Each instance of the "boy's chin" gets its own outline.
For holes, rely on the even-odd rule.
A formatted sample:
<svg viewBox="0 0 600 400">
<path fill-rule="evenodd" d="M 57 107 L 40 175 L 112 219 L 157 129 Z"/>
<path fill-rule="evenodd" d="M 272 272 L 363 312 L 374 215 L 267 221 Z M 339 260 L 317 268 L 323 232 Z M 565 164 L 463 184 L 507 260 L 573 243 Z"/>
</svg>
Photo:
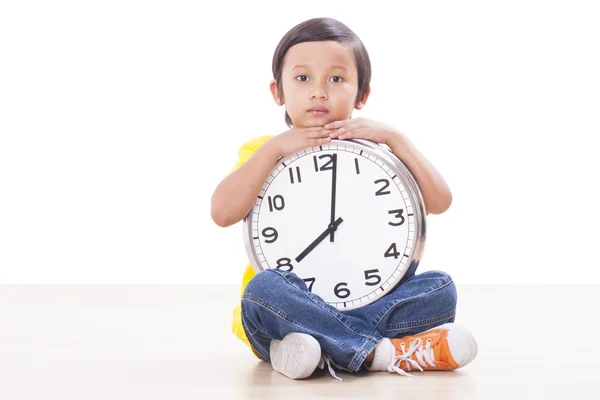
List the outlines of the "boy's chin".
<svg viewBox="0 0 600 400">
<path fill-rule="evenodd" d="M 322 127 L 329 122 L 318 123 L 314 123 L 307 123 L 305 124 L 301 123 L 296 125 L 295 123 L 294 128 L 298 129 L 299 128 L 307 128 L 318 127 Z"/>
<path fill-rule="evenodd" d="M 294 126 L 298 128 L 300 127 L 305 128 L 318 127 L 322 127 L 327 124 L 334 121 L 329 118 L 327 119 L 317 119 L 301 121 L 298 125 Z"/>
</svg>

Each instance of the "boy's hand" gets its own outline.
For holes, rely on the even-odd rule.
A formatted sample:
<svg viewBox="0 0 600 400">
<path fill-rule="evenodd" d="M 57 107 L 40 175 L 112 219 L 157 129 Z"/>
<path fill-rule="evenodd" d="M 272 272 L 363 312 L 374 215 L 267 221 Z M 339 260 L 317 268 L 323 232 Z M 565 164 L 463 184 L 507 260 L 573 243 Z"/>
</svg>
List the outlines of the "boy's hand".
<svg viewBox="0 0 600 400">
<path fill-rule="evenodd" d="M 310 127 L 306 128 L 295 128 L 280 134 L 271 139 L 277 147 L 279 153 L 284 157 L 310 147 L 319 146 L 330 142 L 332 140 L 329 136 L 333 131 L 333 129 L 325 129 L 322 127 Z"/>
<path fill-rule="evenodd" d="M 389 144 L 394 132 L 394 128 L 379 122 L 361 117 L 359 118 L 336 121 L 327 124 L 323 127 L 335 130 L 330 136 L 333 139 L 357 139 L 361 138 L 370 140 L 379 143 Z"/>
</svg>

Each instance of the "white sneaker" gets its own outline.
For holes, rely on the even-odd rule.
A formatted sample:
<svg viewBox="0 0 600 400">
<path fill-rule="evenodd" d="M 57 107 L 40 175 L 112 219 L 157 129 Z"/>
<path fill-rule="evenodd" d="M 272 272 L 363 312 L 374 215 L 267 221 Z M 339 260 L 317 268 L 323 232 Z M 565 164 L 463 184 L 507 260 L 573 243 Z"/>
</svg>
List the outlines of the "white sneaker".
<svg viewBox="0 0 600 400">
<path fill-rule="evenodd" d="M 287 334 L 281 341 L 276 340 L 272 340 L 270 346 L 270 353 L 271 363 L 274 370 L 292 379 L 303 379 L 308 377 L 312 374 L 319 364 L 321 359 L 321 349 L 317 340 L 310 335 L 296 332 L 292 332 Z"/>
</svg>

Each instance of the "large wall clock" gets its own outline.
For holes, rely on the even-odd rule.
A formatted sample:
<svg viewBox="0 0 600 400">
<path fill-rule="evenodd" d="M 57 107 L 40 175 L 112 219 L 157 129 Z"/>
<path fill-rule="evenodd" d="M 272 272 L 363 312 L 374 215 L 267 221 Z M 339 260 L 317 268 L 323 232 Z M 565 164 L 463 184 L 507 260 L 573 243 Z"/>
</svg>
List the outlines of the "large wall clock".
<svg viewBox="0 0 600 400">
<path fill-rule="evenodd" d="M 423 199 L 419 186 L 407 167 L 385 146 L 363 139 L 333 140 L 325 145 L 309 148 L 279 159 L 264 184 L 244 223 L 245 246 L 252 266 L 256 273 L 272 268 L 293 272 L 305 281 L 309 290 L 341 311 L 350 310 L 369 304 L 388 293 L 396 286 L 412 263 L 419 262 L 425 243 L 426 217 Z"/>
</svg>

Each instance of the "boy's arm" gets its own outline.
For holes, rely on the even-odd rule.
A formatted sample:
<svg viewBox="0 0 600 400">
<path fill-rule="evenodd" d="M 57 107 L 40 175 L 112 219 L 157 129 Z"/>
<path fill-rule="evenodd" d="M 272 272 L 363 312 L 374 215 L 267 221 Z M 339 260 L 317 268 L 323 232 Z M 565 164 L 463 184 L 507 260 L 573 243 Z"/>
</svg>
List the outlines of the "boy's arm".
<svg viewBox="0 0 600 400">
<path fill-rule="evenodd" d="M 395 155 L 401 159 L 415 177 L 423 194 L 427 214 L 441 214 L 449 208 L 452 202 L 452 194 L 448 186 L 442 176 L 436 169 L 418 150 L 408 139 L 404 134 L 395 129 L 391 134 L 387 144 Z"/>
<path fill-rule="evenodd" d="M 211 217 L 216 224 L 221 227 L 226 227 L 234 224 L 243 219 L 248 213 L 252 207 L 268 175 L 272 170 L 282 153 L 271 139 L 262 145 L 246 162 L 222 180 L 213 193 L 211 201 Z"/>
</svg>

